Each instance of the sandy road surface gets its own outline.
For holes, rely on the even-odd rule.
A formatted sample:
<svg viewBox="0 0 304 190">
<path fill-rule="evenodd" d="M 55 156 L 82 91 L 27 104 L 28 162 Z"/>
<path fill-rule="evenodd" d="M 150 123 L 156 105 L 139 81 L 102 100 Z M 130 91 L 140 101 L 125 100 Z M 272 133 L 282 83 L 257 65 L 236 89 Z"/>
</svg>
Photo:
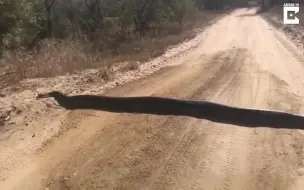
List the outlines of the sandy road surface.
<svg viewBox="0 0 304 190">
<path fill-rule="evenodd" d="M 270 190 L 303 189 L 301 176 L 303 175 L 304 137 L 300 130 L 261 128 L 255 129 L 217 123 L 186 117 L 121 114 L 80 110 L 67 113 L 68 117 L 63 122 L 62 128 L 70 129 L 56 138 L 39 154 L 34 162 L 1 183 L 1 189 L 69 189 L 206 189 L 253 190 L 257 189 Z M 253 9 L 239 9 L 224 18 L 207 30 L 208 36 L 199 47 L 181 57 L 176 66 L 166 68 L 148 77 L 124 85 L 107 92 L 108 95 L 119 96 L 144 96 L 148 95 L 208 100 L 235 106 L 282 110 L 297 113 L 304 113 L 304 88 L 304 70 L 295 47 L 285 36 L 278 32 L 258 16 L 252 15 Z"/>
</svg>

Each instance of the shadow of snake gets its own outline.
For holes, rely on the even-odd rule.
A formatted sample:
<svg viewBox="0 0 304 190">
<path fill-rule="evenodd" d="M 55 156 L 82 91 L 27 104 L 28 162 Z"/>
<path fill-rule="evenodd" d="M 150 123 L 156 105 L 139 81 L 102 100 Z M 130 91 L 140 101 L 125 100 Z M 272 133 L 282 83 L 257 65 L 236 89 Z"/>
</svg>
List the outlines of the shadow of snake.
<svg viewBox="0 0 304 190">
<path fill-rule="evenodd" d="M 119 113 L 128 113 L 147 114 L 162 115 L 183 116 L 187 116 L 201 119 L 205 119 L 214 122 L 229 124 L 246 127 L 266 127 L 275 128 L 298 129 L 304 129 L 304 117 L 300 115 L 297 115 L 284 112 L 267 110 L 251 109 L 234 107 L 206 101 L 198 101 L 179 99 L 156 97 L 114 97 L 90 95 L 83 95 L 69 96 L 57 91 L 53 91 L 48 93 L 38 95 L 37 99 L 52 97 L 57 101 L 59 105 L 69 110 L 84 109 L 88 109 Z"/>
</svg>

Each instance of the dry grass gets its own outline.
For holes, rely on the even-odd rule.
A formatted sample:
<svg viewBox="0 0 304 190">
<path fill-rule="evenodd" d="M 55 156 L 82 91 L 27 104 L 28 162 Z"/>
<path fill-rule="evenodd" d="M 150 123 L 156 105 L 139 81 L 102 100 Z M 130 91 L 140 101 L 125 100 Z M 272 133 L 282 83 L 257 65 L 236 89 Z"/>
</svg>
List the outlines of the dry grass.
<svg viewBox="0 0 304 190">
<path fill-rule="evenodd" d="M 7 86 L 11 84 L 19 81 L 26 78 L 47 77 L 51 77 L 75 71 L 81 69 L 96 66 L 101 63 L 101 57 L 88 52 L 84 48 L 85 46 L 83 42 L 82 43 L 68 40 L 64 41 L 53 41 L 49 40 L 45 41 L 41 45 L 41 49 L 37 50 L 37 49 L 30 52 L 20 50 L 7 53 L 7 55 L 1 60 L 9 66 L 6 70 L 5 74 L 2 75 L 2 80 L 6 81 L 6 83 L 1 85 Z"/>
<path fill-rule="evenodd" d="M 139 62 L 128 62 L 125 64 L 121 67 L 120 66 L 120 71 L 125 72 L 123 71 L 128 71 L 137 70 L 139 68 L 140 64 Z"/>
<path fill-rule="evenodd" d="M 207 25 L 210 21 L 214 19 L 216 14 L 211 12 L 197 13 L 193 19 L 188 18 L 188 22 L 184 25 L 182 30 L 179 29 L 177 24 L 168 23 L 153 30 L 145 37 L 141 38 L 135 35 L 121 38 L 106 42 L 104 39 L 98 39 L 95 43 L 84 41 L 67 39 L 62 41 L 48 40 L 42 42 L 38 48 L 29 52 L 29 51 L 20 50 L 12 52 L 7 52 L 5 57 L 0 62 L 0 64 L 8 66 L 4 74 L 0 74 L 1 88 L 14 84 L 21 80 L 26 78 L 47 77 L 52 77 L 89 68 L 111 67 L 112 63 L 121 62 L 131 62 L 122 70 L 131 70 L 138 69 L 137 61 L 142 62 L 161 55 L 169 46 L 174 45 L 186 40 L 193 38 L 195 35 L 195 29 L 200 28 Z M 106 80 L 110 80 L 111 76 L 106 72 L 102 72 L 100 76 Z M 104 46 L 101 49 L 100 45 Z"/>
<path fill-rule="evenodd" d="M 113 79 L 113 74 L 110 70 L 106 69 L 100 69 L 99 72 L 99 77 L 105 81 L 109 81 Z"/>
</svg>

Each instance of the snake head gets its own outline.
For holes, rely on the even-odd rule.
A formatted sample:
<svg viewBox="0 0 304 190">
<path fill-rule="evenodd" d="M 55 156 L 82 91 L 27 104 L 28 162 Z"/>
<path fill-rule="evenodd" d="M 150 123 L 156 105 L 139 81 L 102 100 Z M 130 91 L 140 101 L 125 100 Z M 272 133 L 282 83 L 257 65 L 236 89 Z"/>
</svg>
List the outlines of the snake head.
<svg viewBox="0 0 304 190">
<path fill-rule="evenodd" d="M 36 98 L 36 99 L 40 99 L 53 97 L 53 98 L 57 97 L 66 96 L 62 93 L 57 91 L 53 91 L 51 92 L 38 94 Z"/>
</svg>

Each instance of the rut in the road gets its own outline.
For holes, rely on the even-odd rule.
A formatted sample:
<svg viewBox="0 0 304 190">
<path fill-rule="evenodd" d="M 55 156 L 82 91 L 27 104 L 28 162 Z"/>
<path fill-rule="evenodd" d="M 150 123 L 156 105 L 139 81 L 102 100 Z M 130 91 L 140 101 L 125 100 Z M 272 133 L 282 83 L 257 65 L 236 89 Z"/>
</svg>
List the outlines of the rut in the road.
<svg viewBox="0 0 304 190">
<path fill-rule="evenodd" d="M 276 111 L 241 108 L 214 103 L 207 101 L 198 101 L 179 99 L 156 97 L 112 97 L 104 96 L 84 95 L 68 96 L 57 91 L 53 91 L 48 93 L 38 95 L 37 99 L 49 97 L 52 97 L 63 107 L 70 110 L 81 109 L 89 109 L 106 111 L 110 112 L 127 113 L 137 113 L 163 115 L 188 116 L 202 119 L 206 119 L 215 122 L 230 124 L 249 127 L 266 127 L 277 128 L 300 129 L 304 129 L 304 117 L 298 115 Z"/>
</svg>

